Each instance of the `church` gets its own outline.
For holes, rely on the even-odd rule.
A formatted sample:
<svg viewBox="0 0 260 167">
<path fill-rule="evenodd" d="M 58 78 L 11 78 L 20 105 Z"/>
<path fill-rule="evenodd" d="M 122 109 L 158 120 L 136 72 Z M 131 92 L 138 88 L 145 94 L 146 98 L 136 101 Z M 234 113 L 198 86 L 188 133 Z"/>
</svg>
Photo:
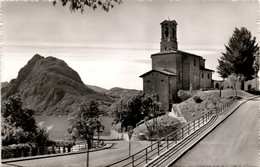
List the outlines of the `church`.
<svg viewBox="0 0 260 167">
<path fill-rule="evenodd" d="M 213 70 L 205 68 L 205 59 L 198 55 L 193 54 L 178 50 L 177 33 L 177 22 L 174 20 L 166 20 L 161 23 L 161 33 L 160 52 L 151 55 L 152 63 L 152 70 L 151 70 L 140 76 L 143 80 L 143 91 L 148 94 L 154 94 L 158 95 L 159 102 L 161 103 L 161 110 L 166 110 L 166 111 L 171 109 L 171 104 L 175 102 L 179 90 L 190 90 L 207 89 L 212 88 L 212 76 Z"/>
</svg>

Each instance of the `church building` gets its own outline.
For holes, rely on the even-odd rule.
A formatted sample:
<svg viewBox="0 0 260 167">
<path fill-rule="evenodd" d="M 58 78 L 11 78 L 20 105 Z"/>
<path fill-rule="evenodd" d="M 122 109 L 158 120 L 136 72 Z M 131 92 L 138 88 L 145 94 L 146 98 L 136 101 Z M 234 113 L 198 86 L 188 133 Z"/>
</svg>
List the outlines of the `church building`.
<svg viewBox="0 0 260 167">
<path fill-rule="evenodd" d="M 161 105 L 161 110 L 171 110 L 171 105 L 176 99 L 178 90 L 190 90 L 207 89 L 212 87 L 212 76 L 213 70 L 205 68 L 205 60 L 201 56 L 185 52 L 178 50 L 177 33 L 177 21 L 166 20 L 161 23 L 161 33 L 160 52 L 151 55 L 152 63 L 152 70 L 151 70 L 140 76 L 143 80 L 143 89 L 145 93 L 150 94 L 157 94 Z"/>
</svg>

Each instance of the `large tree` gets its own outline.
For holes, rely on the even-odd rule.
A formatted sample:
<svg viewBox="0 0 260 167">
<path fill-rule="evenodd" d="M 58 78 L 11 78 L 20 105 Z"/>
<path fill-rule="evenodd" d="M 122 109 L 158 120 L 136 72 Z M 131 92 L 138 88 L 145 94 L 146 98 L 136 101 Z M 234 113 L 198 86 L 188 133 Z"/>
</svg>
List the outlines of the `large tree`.
<svg viewBox="0 0 260 167">
<path fill-rule="evenodd" d="M 157 100 L 157 96 L 153 95 L 146 94 L 142 92 L 138 94 L 138 95 L 126 100 L 122 100 L 119 105 L 117 110 L 115 110 L 114 114 L 115 118 L 114 122 L 117 123 L 121 123 L 121 129 L 125 129 L 126 130 L 128 126 L 133 126 L 131 127 L 135 128 L 137 123 L 144 120 L 145 118 L 149 119 L 151 118 L 155 119 L 158 114 L 159 110 L 159 103 Z"/>
<path fill-rule="evenodd" d="M 87 140 L 88 148 L 92 148 L 92 142 L 94 135 L 95 130 L 99 130 L 100 128 L 104 128 L 104 126 L 102 125 L 100 120 L 99 117 L 102 113 L 99 109 L 98 107 L 98 103 L 96 101 L 92 100 L 87 104 L 82 104 L 76 111 L 69 115 L 69 119 L 68 120 L 69 124 L 69 128 L 68 130 L 74 140 L 81 139 Z"/>
<path fill-rule="evenodd" d="M 258 44 L 256 42 L 256 38 L 251 36 L 251 32 L 244 27 L 240 28 L 242 29 L 235 28 L 233 34 L 229 40 L 228 45 L 225 45 L 226 51 L 227 52 L 223 53 L 219 60 L 218 58 L 219 64 L 217 68 L 218 72 L 223 78 L 227 78 L 229 75 L 233 74 L 238 77 L 242 82 L 245 81 L 250 80 L 254 78 L 258 72 L 259 68 L 256 68 L 256 62 L 255 62 L 258 50 L 259 50 Z"/>
<path fill-rule="evenodd" d="M 77 11 L 81 11 L 82 13 L 85 9 L 85 7 L 89 7 L 93 9 L 95 9 L 99 7 L 105 11 L 109 12 L 110 8 L 113 8 L 115 4 L 119 4 L 122 3 L 122 0 L 53 0 L 53 4 L 55 5 L 56 3 L 60 1 L 64 7 L 65 6 L 68 4 L 70 5 L 70 10 L 74 12 Z"/>
<path fill-rule="evenodd" d="M 21 98 L 18 94 L 18 96 L 11 96 L 3 105 L 1 110 L 3 118 L 2 119 L 1 124 L 2 132 L 1 130 L 2 142 L 2 146 L 6 146 L 14 144 L 22 144 L 29 143 L 30 145 L 41 146 L 45 146 L 53 143 L 48 139 L 49 134 L 48 130 L 45 127 L 36 125 L 36 122 L 33 116 L 35 112 L 35 111 L 31 109 L 23 108 L 21 100 Z"/>
</svg>

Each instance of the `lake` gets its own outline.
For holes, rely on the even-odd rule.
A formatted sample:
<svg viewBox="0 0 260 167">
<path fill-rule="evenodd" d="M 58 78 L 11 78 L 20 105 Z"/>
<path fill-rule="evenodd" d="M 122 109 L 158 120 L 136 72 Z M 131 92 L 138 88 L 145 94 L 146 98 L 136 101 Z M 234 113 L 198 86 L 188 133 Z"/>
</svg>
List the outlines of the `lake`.
<svg viewBox="0 0 260 167">
<path fill-rule="evenodd" d="M 65 140 L 67 135 L 69 134 L 67 130 L 69 126 L 68 121 L 67 123 L 68 116 L 58 116 L 60 117 L 54 116 L 34 116 L 35 119 L 37 123 L 42 122 L 44 122 L 44 126 L 52 126 L 52 128 L 50 131 L 50 133 L 49 138 L 52 140 Z M 101 122 L 101 124 L 105 126 L 104 132 L 108 135 L 110 133 L 112 121 L 113 121 L 113 118 L 106 116 L 102 116 L 101 118 L 100 116 Z"/>
</svg>

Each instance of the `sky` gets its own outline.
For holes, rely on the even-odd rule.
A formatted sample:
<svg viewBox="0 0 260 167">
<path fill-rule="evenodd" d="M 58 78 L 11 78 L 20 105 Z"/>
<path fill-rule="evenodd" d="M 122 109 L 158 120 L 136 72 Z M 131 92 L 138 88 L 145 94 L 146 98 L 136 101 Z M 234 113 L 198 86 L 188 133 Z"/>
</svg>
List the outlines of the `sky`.
<svg viewBox="0 0 260 167">
<path fill-rule="evenodd" d="M 259 23 L 258 1 L 248 0 L 171 0 L 145 0 L 141 1 L 133 0 L 123 0 L 123 4 L 117 5 L 108 12 L 103 11 L 100 9 L 93 10 L 87 7 L 84 13 L 78 12 L 71 12 L 68 5 L 64 7 L 60 4 L 53 6 L 51 2 L 35 1 L 1 1 L 1 13 L 2 29 L 1 34 L 3 42 L 1 45 L 1 82 L 8 81 L 17 77 L 19 70 L 37 53 L 45 57 L 52 56 L 63 60 L 72 68 L 79 73 L 82 80 L 85 84 L 99 86 L 108 89 L 115 87 L 119 87 L 142 90 L 142 80 L 139 76 L 151 70 L 151 54 L 156 53 L 160 51 L 161 28 L 160 23 L 165 20 L 174 20 L 178 23 L 177 30 L 178 49 L 180 50 L 199 55 L 206 59 L 205 67 L 215 70 L 218 64 L 217 60 L 225 50 L 225 47 L 235 28 L 246 27 L 259 42 Z M 213 75 L 213 79 L 221 79 L 216 72 Z"/>
</svg>

